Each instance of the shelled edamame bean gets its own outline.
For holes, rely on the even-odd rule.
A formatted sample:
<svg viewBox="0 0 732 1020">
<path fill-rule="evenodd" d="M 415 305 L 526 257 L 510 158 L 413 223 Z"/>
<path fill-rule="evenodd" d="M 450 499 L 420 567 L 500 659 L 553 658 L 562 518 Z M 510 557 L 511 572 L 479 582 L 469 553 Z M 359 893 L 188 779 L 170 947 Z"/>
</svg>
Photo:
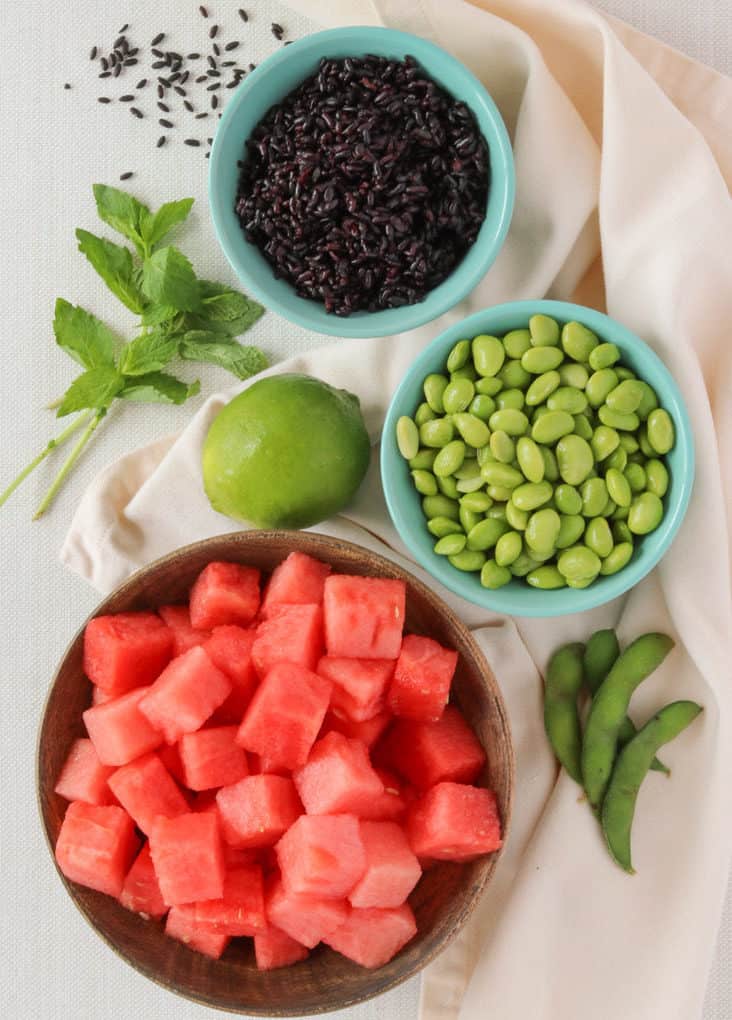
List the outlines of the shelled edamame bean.
<svg viewBox="0 0 732 1020">
<path fill-rule="evenodd" d="M 409 466 L 438 555 L 445 556 L 457 570 L 480 573 L 481 584 L 494 590 L 517 578 L 536 588 L 587 587 L 598 577 L 620 572 L 632 558 L 636 542 L 660 526 L 670 479 L 665 457 L 675 443 L 674 423 L 651 386 L 622 363 L 622 352 L 579 322 L 560 323 L 546 315 L 533 315 L 525 328 L 512 330 L 503 337 L 484 335 L 459 340 L 449 353 L 444 368 L 425 377 L 422 398 L 412 417 L 402 416 L 396 424 L 397 446 Z"/>
</svg>

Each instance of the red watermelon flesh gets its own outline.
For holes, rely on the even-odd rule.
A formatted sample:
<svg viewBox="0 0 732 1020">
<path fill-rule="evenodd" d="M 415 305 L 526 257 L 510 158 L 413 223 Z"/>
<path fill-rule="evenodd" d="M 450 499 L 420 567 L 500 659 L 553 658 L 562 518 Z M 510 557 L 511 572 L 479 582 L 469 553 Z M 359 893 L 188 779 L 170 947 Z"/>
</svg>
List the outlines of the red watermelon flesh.
<svg viewBox="0 0 732 1020">
<path fill-rule="evenodd" d="M 441 716 L 449 697 L 450 687 L 457 663 L 457 652 L 443 647 L 433 639 L 410 634 L 404 637 L 387 698 L 389 708 L 396 715 L 422 721 L 437 720 Z"/>
<path fill-rule="evenodd" d="M 485 752 L 459 710 L 453 706 L 447 706 L 441 718 L 434 722 L 417 722 L 409 720 L 397 720 L 374 751 L 375 759 L 393 769 L 416 787 L 425 790 L 443 781 L 471 783 L 478 777 L 485 763 Z"/>
<path fill-rule="evenodd" d="M 258 865 L 233 868 L 226 872 L 223 885 L 223 896 L 219 899 L 212 899 L 193 904 L 192 916 L 196 924 L 232 936 L 251 936 L 266 929 L 264 906 L 262 870 Z"/>
<path fill-rule="evenodd" d="M 155 871 L 165 903 L 170 906 L 209 899 L 221 899 L 223 895 L 224 872 L 223 853 L 217 815 L 207 812 L 190 812 L 171 819 L 159 816 L 153 824 L 150 836 L 150 847 Z"/>
<path fill-rule="evenodd" d="M 237 742 L 247 750 L 265 757 L 274 765 L 292 769 L 304 764 L 321 726 L 329 702 L 331 687 L 329 682 L 299 665 L 288 663 L 280 663 L 272 668 L 257 689 L 247 710 L 237 736 Z"/>
<path fill-rule="evenodd" d="M 275 568 L 264 592 L 261 610 L 262 616 L 266 618 L 270 611 L 276 606 L 287 604 L 317 604 L 322 602 L 325 581 L 331 570 L 330 566 L 300 552 L 289 553 L 287 558 Z"/>
<path fill-rule="evenodd" d="M 347 895 L 365 871 L 365 855 L 360 835 L 358 819 L 350 814 L 315 816 L 301 815 L 277 843 L 276 850 L 283 881 L 289 891 L 326 898 L 340 899 Z"/>
<path fill-rule="evenodd" d="M 235 741 L 238 726 L 212 727 L 183 735 L 178 744 L 185 775 L 185 784 L 189 789 L 198 791 L 212 789 L 235 783 L 249 774 L 246 753 Z"/>
<path fill-rule="evenodd" d="M 259 610 L 260 596 L 259 584 L 260 574 L 258 569 L 233 563 L 215 561 L 207 565 L 196 580 L 190 595 L 190 616 L 192 625 L 197 629 L 208 630 L 223 625 L 234 624 L 246 626 L 253 620 Z"/>
<path fill-rule="evenodd" d="M 117 698 L 86 710 L 83 714 L 83 719 L 100 761 L 107 765 L 120 766 L 143 754 L 156 748 L 163 741 L 163 736 L 148 720 L 139 709 L 139 703 L 152 688 L 144 687 L 127 693 Z"/>
<path fill-rule="evenodd" d="M 247 867 L 259 864 L 261 866 L 260 854 L 258 850 L 237 849 L 231 846 L 225 841 L 223 841 L 223 850 L 225 867 L 227 872 L 233 869 L 241 867 Z"/>
<path fill-rule="evenodd" d="M 214 666 L 204 648 L 199 646 L 191 649 L 171 662 L 151 687 L 140 703 L 140 710 L 154 727 L 162 732 L 168 743 L 174 743 L 184 734 L 197 730 L 224 701 L 231 691 L 231 681 Z"/>
<path fill-rule="evenodd" d="M 179 743 L 174 744 L 165 744 L 156 749 L 156 753 L 167 770 L 181 786 L 185 786 L 185 776 L 179 750 Z"/>
<path fill-rule="evenodd" d="M 191 904 L 172 907 L 169 911 L 164 932 L 169 936 L 183 943 L 189 948 L 214 959 L 220 958 L 230 941 L 231 937 L 210 927 L 197 924 L 195 920 L 195 905 Z"/>
<path fill-rule="evenodd" d="M 372 803 L 384 793 L 383 784 L 371 766 L 366 746 L 357 740 L 350 740 L 341 734 L 332 732 L 315 744 L 305 765 L 292 774 L 295 786 L 308 814 L 312 815 L 359 814 L 364 810 L 368 810 Z"/>
<path fill-rule="evenodd" d="M 333 949 L 364 967 L 375 968 L 383 965 L 395 956 L 403 946 L 413 938 L 417 931 L 414 915 L 407 904 L 394 908 L 352 908 L 345 922 L 324 940 Z"/>
<path fill-rule="evenodd" d="M 133 821 L 121 807 L 92 805 L 76 801 L 69 804 L 56 842 L 55 857 L 61 871 L 69 880 L 115 897 L 119 897 L 125 877 L 139 845 L 134 829 Z"/>
<path fill-rule="evenodd" d="M 168 909 L 163 900 L 155 873 L 150 852 L 149 843 L 146 842 L 131 867 L 127 875 L 119 898 L 122 906 L 131 911 L 141 914 L 146 917 L 159 918 L 164 916 Z"/>
<path fill-rule="evenodd" d="M 109 779 L 109 786 L 116 798 L 132 818 L 142 832 L 149 836 L 156 816 L 174 817 L 188 812 L 188 805 L 181 791 L 159 758 L 153 751 L 117 769 Z"/>
<path fill-rule="evenodd" d="M 358 739 L 368 747 L 372 747 L 386 729 L 393 718 L 389 712 L 385 711 L 364 722 L 356 722 L 331 712 L 326 715 L 322 729 L 319 735 L 321 738 L 331 731 L 340 732 L 345 736 L 354 739 Z"/>
<path fill-rule="evenodd" d="M 285 662 L 298 664 L 314 671 L 323 649 L 323 621 L 322 610 L 319 605 L 274 606 L 269 617 L 258 625 L 252 652 L 253 661 L 258 674 L 262 678 L 278 663 Z"/>
<path fill-rule="evenodd" d="M 171 631 L 154 612 L 132 612 L 98 617 L 90 621 L 84 632 L 83 664 L 85 673 L 94 684 L 111 694 L 121 694 L 131 689 L 152 683 L 171 659 L 173 648 L 173 636 Z"/>
<path fill-rule="evenodd" d="M 91 804 L 102 805 L 110 801 L 110 793 L 107 781 L 115 768 L 101 763 L 91 740 L 87 738 L 81 738 L 74 741 L 55 787 L 55 792 L 69 801 L 83 801 Z"/>
<path fill-rule="evenodd" d="M 430 789 L 410 810 L 407 821 L 407 834 L 413 851 L 417 856 L 443 860 L 463 861 L 499 849 L 501 845 L 501 828 L 495 795 L 491 790 L 449 782 L 443 782 Z"/>
<path fill-rule="evenodd" d="M 405 614 L 406 584 L 402 581 L 378 578 L 341 575 L 331 575 L 325 582 L 324 597 L 325 638 L 328 656 L 370 659 L 396 659 L 401 645 Z"/>
<path fill-rule="evenodd" d="M 250 765 L 250 774 L 269 774 L 285 776 L 289 777 L 291 770 L 280 765 L 266 756 L 250 753 L 248 757 Z"/>
<path fill-rule="evenodd" d="M 219 724 L 239 724 L 250 701 L 258 680 L 258 676 L 252 660 L 252 649 L 256 636 L 256 630 L 252 628 L 248 629 L 234 625 L 224 625 L 213 630 L 205 648 L 215 666 L 228 676 L 232 684 L 232 691 L 223 704 L 217 709 L 212 717 L 212 722 Z"/>
<path fill-rule="evenodd" d="M 92 706 L 98 705 L 114 699 L 117 695 L 110 694 L 92 683 Z"/>
<path fill-rule="evenodd" d="M 372 802 L 361 808 L 359 815 L 362 819 L 378 821 L 392 821 L 402 817 L 406 809 L 406 801 L 402 793 L 401 783 L 394 774 L 379 768 L 374 769 L 385 789 L 379 797 L 374 798 Z"/>
<path fill-rule="evenodd" d="M 173 633 L 173 657 L 180 655 L 191 648 L 206 643 L 210 636 L 210 630 L 198 630 L 193 627 L 190 620 L 190 613 L 187 605 L 169 605 L 158 608 L 158 612 L 160 616 Z"/>
<path fill-rule="evenodd" d="M 301 945 L 284 932 L 273 926 L 269 926 L 262 932 L 254 935 L 254 946 L 256 963 L 259 970 L 270 970 L 290 965 L 308 957 L 309 953 L 306 947 Z"/>
<path fill-rule="evenodd" d="M 285 932 L 299 943 L 309 948 L 315 947 L 320 941 L 343 923 L 348 913 L 348 905 L 345 899 L 326 899 L 308 895 L 296 894 L 288 891 L 281 880 L 276 880 L 269 890 L 266 899 L 266 911 L 268 920 L 279 929 Z"/>
<path fill-rule="evenodd" d="M 292 779 L 273 775 L 254 775 L 241 780 L 233 785 L 224 787 L 216 794 L 216 802 L 221 819 L 223 839 L 236 848 L 256 848 L 274 845 L 303 811 Z"/>
<path fill-rule="evenodd" d="M 386 689 L 393 675 L 395 664 L 393 660 L 362 660 L 351 658 L 337 658 L 326 656 L 320 659 L 316 669 L 317 673 L 334 683 L 331 697 L 331 710 L 356 722 L 369 720 L 383 711 Z"/>
<path fill-rule="evenodd" d="M 352 906 L 362 908 L 385 907 L 396 907 L 404 903 L 418 882 L 422 872 L 420 865 L 410 846 L 403 829 L 394 822 L 361 821 L 360 832 L 366 856 L 366 870 L 363 876 L 351 891 L 349 898 Z"/>
</svg>

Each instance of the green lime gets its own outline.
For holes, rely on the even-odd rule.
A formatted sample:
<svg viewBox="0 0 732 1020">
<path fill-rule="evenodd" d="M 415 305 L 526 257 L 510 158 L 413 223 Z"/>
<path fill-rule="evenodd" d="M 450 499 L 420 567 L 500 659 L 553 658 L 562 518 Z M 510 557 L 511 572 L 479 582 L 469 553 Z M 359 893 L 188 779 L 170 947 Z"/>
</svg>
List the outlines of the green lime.
<svg viewBox="0 0 732 1020">
<path fill-rule="evenodd" d="M 371 449 L 357 396 L 312 377 L 298 374 L 285 374 L 260 380 L 230 401 L 215 419 L 204 442 L 202 463 L 205 492 L 215 510 L 232 518 L 266 528 L 304 528 L 320 522 L 343 509 L 351 501 L 367 470 Z"/>
</svg>

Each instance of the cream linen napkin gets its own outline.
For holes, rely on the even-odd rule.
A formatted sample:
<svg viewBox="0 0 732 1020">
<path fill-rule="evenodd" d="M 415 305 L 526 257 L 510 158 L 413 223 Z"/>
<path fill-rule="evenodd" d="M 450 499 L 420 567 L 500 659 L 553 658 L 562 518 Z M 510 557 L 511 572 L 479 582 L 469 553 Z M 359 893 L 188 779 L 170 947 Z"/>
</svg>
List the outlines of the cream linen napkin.
<svg viewBox="0 0 732 1020">
<path fill-rule="evenodd" d="M 374 4 L 363 0 L 327 6 L 322 0 L 299 0 L 294 4 L 323 23 L 385 23 L 433 38 L 471 67 L 495 96 L 512 136 L 517 170 L 517 208 L 505 248 L 488 275 L 462 305 L 437 322 L 397 338 L 344 342 L 291 359 L 270 371 L 308 371 L 359 394 L 374 444 L 392 391 L 415 353 L 451 321 L 495 301 L 542 296 L 579 300 L 603 308 L 645 338 L 665 360 L 684 392 L 694 425 L 698 463 L 696 486 L 687 518 L 664 563 L 625 599 L 581 616 L 538 622 L 495 617 L 440 591 L 474 629 L 506 695 L 518 755 L 514 823 L 496 880 L 461 936 L 424 974 L 421 1020 L 620 1020 L 688 1020 L 699 1015 L 723 900 L 732 840 L 728 792 L 732 766 L 730 523 L 732 504 L 732 351 L 728 339 L 732 310 L 732 211 L 727 186 L 732 178 L 732 83 L 617 22 L 612 24 L 579 0 L 555 0 L 550 5 L 529 0 L 406 0 Z M 695 698 L 707 708 L 702 719 L 664 752 L 674 778 L 651 775 L 642 794 L 634 834 L 635 878 L 613 867 L 575 784 L 555 770 L 542 732 L 540 669 L 556 644 L 617 623 L 622 641 L 650 628 L 673 632 L 678 649 L 634 697 L 633 712 L 639 722 L 661 704 L 679 697 Z M 115 463 L 97 478 L 82 500 L 61 555 L 65 563 L 106 592 L 137 567 L 177 546 L 236 527 L 210 509 L 202 491 L 198 458 L 205 429 L 233 390 L 210 398 L 180 436 L 164 439 Z M 400 559 L 406 554 L 387 517 L 380 489 L 376 448 L 368 478 L 347 514 L 316 529 L 356 540 Z"/>
</svg>

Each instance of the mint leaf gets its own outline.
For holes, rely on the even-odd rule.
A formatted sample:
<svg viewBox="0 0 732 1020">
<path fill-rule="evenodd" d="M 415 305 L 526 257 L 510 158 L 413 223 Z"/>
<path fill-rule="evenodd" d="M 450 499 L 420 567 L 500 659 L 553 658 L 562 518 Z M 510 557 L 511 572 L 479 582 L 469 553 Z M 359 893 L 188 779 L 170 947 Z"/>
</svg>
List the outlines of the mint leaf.
<svg viewBox="0 0 732 1020">
<path fill-rule="evenodd" d="M 181 311 L 196 311 L 200 305 L 198 282 L 191 264 L 183 254 L 171 245 L 157 251 L 144 262 L 142 287 L 145 295 L 152 301 L 159 304 L 169 305 Z"/>
<path fill-rule="evenodd" d="M 227 336 L 238 336 L 251 327 L 263 313 L 263 307 L 244 295 L 225 286 L 206 281 L 198 281 L 202 298 L 201 306 L 194 316 L 187 316 L 187 323 L 191 329 L 200 329 L 209 330 Z"/>
<path fill-rule="evenodd" d="M 101 366 L 114 366 L 115 335 L 105 324 L 81 307 L 75 307 L 63 299 L 57 298 L 53 326 L 57 344 L 71 357 L 85 368 L 90 369 Z"/>
<path fill-rule="evenodd" d="M 57 416 L 61 417 L 76 411 L 87 409 L 100 409 L 107 408 L 118 394 L 124 383 L 122 375 L 112 366 L 104 366 L 93 367 L 78 377 L 66 391 L 57 412 Z"/>
<path fill-rule="evenodd" d="M 197 380 L 191 384 L 187 384 L 171 375 L 160 372 L 152 372 L 126 381 L 124 387 L 118 395 L 124 399 L 142 402 L 157 402 L 181 404 L 187 399 L 200 391 L 200 384 Z"/>
<path fill-rule="evenodd" d="M 120 359 L 120 371 L 127 376 L 139 376 L 162 369 L 177 355 L 180 336 L 167 334 L 160 331 L 153 331 L 149 333 L 142 334 L 127 344 L 123 350 Z"/>
<path fill-rule="evenodd" d="M 98 216 L 115 230 L 132 240 L 140 254 L 144 254 L 142 231 L 142 224 L 145 219 L 150 216 L 150 210 L 131 195 L 119 189 L 101 184 L 94 184 L 93 190 L 96 201 Z"/>
<path fill-rule="evenodd" d="M 148 211 L 146 215 L 141 222 L 141 232 L 142 238 L 149 250 L 153 249 L 173 227 L 185 221 L 194 202 L 194 198 L 188 198 L 178 201 L 165 203 L 153 214 Z"/>
<path fill-rule="evenodd" d="M 217 334 L 194 330 L 185 333 L 180 344 L 180 356 L 186 360 L 210 363 L 222 367 L 242 380 L 267 368 L 268 362 L 262 351 L 255 347 L 240 345 L 237 341 Z"/>
<path fill-rule="evenodd" d="M 143 296 L 135 283 L 133 262 L 129 249 L 115 244 L 81 229 L 76 229 L 76 236 L 79 242 L 79 249 L 85 256 L 113 293 L 132 311 L 139 315 L 143 312 L 145 303 Z"/>
<path fill-rule="evenodd" d="M 141 317 L 141 324 L 144 326 L 177 326 L 182 322 L 183 317 L 179 310 L 169 305 L 150 304 L 145 310 Z"/>
</svg>

